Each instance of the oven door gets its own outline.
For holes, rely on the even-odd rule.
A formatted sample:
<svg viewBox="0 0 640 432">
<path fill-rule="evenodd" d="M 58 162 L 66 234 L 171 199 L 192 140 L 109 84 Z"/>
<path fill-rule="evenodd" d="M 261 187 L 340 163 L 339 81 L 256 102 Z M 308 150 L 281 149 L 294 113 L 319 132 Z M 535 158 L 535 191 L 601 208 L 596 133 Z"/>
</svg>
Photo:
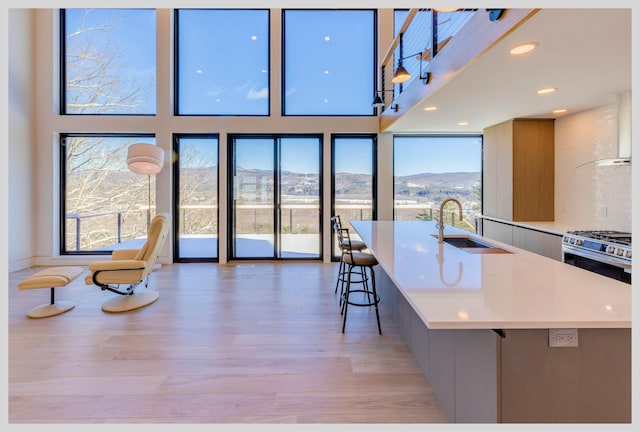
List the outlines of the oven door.
<svg viewBox="0 0 640 432">
<path fill-rule="evenodd" d="M 627 283 L 631 284 L 631 266 L 614 259 L 608 256 L 587 250 L 579 249 L 569 246 L 563 245 L 563 261 L 568 264 Z"/>
</svg>

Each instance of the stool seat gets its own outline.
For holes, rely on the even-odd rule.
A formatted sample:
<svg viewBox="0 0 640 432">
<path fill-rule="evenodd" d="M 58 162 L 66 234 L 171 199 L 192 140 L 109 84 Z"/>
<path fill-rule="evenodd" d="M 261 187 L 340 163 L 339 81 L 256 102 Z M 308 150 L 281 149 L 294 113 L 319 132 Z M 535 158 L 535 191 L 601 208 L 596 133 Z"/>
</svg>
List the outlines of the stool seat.
<svg viewBox="0 0 640 432">
<path fill-rule="evenodd" d="M 370 253 L 356 252 L 346 253 L 343 256 L 343 261 L 349 265 L 358 266 L 373 266 L 378 264 L 378 262 L 374 256 Z"/>
</svg>

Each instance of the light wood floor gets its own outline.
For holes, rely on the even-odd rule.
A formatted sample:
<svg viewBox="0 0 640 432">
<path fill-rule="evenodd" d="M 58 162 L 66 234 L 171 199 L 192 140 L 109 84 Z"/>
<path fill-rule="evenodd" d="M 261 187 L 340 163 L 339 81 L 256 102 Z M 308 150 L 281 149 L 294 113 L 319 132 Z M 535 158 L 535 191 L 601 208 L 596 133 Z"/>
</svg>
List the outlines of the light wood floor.
<svg viewBox="0 0 640 432">
<path fill-rule="evenodd" d="M 441 423 L 446 421 L 433 393 L 382 303 L 381 308 L 382 337 L 378 333 L 373 308 L 350 308 L 346 334 L 342 334 L 338 300 L 333 291 L 337 264 L 300 263 L 223 265 L 198 263 L 167 265 L 151 274 L 150 285 L 160 293 L 159 300 L 143 309 L 119 314 L 104 313 L 100 308 L 102 301 L 117 295 L 84 284 L 84 273 L 70 285 L 56 290 L 56 299 L 74 301 L 76 308 L 59 316 L 32 320 L 25 315 L 31 308 L 49 301 L 49 289 L 18 291 L 17 283 L 38 269 L 33 268 L 9 274 L 8 334 L 8 423 L 411 423 Z"/>
</svg>

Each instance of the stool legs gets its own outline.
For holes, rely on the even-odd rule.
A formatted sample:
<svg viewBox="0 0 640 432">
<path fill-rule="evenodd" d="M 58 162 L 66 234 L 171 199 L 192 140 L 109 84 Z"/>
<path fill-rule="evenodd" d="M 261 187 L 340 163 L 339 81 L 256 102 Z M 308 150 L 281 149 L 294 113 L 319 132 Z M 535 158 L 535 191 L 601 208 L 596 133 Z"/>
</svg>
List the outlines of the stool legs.
<svg viewBox="0 0 640 432">
<path fill-rule="evenodd" d="M 370 278 L 366 274 L 366 268 L 363 266 L 359 266 L 362 278 L 360 281 L 354 281 L 354 283 L 362 283 L 364 288 L 355 290 L 351 288 L 353 268 L 353 264 L 348 266 L 347 275 L 346 288 L 341 298 L 341 311 L 343 318 L 342 333 L 345 333 L 345 330 L 349 305 L 365 307 L 363 306 L 375 306 L 376 317 L 379 334 L 382 335 L 379 314 L 378 304 L 380 300 L 376 292 L 375 275 L 373 267 L 368 267 L 370 274 Z M 351 292 L 360 292 L 365 293 L 368 299 L 368 303 L 357 303 L 349 300 Z M 371 279 L 371 290 L 369 290 L 368 280 Z"/>
</svg>

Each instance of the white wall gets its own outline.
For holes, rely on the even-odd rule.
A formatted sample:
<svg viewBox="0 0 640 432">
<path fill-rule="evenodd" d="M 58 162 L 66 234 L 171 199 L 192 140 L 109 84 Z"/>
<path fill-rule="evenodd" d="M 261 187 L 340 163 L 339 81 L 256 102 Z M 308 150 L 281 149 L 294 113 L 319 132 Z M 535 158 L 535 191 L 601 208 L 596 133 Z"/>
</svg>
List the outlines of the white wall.
<svg viewBox="0 0 640 432">
<path fill-rule="evenodd" d="M 28 10 L 9 9 L 8 14 L 8 58 L 9 85 L 8 102 L 8 139 L 7 144 L 8 156 L 8 199 L 6 207 L 8 214 L 8 249 L 9 271 L 30 266 L 35 252 L 35 246 L 38 232 L 34 230 L 36 214 L 36 208 L 32 192 L 37 184 L 37 173 L 34 169 L 35 134 L 32 127 L 34 119 L 34 77 L 35 63 L 32 49 L 34 42 L 33 34 L 34 24 L 33 12 Z"/>
<path fill-rule="evenodd" d="M 557 119 L 555 123 L 555 220 L 563 225 L 573 226 L 577 229 L 604 229 L 632 232 L 631 191 L 631 166 L 597 167 L 590 162 L 600 159 L 615 157 L 617 153 L 617 108 L 615 103 Z"/>
</svg>

